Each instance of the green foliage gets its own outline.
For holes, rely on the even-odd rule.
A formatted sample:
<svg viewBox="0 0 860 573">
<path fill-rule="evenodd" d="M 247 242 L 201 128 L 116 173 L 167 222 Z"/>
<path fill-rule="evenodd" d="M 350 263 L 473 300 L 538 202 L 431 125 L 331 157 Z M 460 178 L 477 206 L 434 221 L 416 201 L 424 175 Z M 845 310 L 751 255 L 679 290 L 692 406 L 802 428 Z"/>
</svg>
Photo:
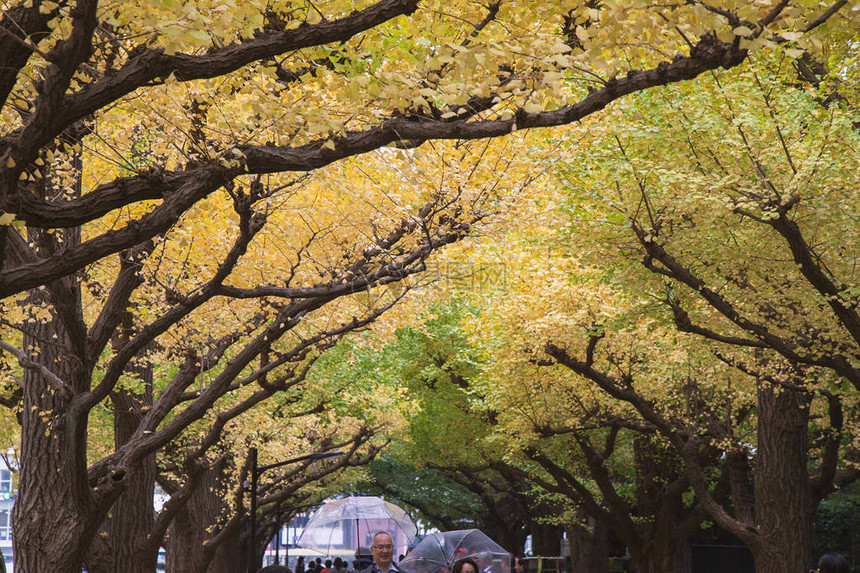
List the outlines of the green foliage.
<svg viewBox="0 0 860 573">
<path fill-rule="evenodd" d="M 301 403 L 309 407 L 314 404 L 325 403 L 329 412 L 339 416 L 352 416 L 373 423 L 378 422 L 379 411 L 374 406 L 374 396 L 377 392 L 386 393 L 387 389 L 397 392 L 394 365 L 378 352 L 369 336 L 358 335 L 341 341 L 318 358 L 308 376 L 308 383 L 275 399 L 279 401 L 288 401 L 294 398 L 296 394 L 301 394 Z"/>
<path fill-rule="evenodd" d="M 398 329 L 396 345 L 392 347 L 400 367 L 399 376 L 419 405 L 419 409 L 410 421 L 409 433 L 417 456 L 441 465 L 478 464 L 484 455 L 482 444 L 490 431 L 480 411 L 481 397 L 475 394 L 471 382 L 481 371 L 480 357 L 470 343 L 460 324 L 463 317 L 472 312 L 464 303 L 454 300 L 450 304 L 433 306 L 426 312 L 426 318 L 419 327 Z"/>
<path fill-rule="evenodd" d="M 837 552 L 845 555 L 856 554 L 860 548 L 860 490 L 854 486 L 832 494 L 819 505 L 814 525 L 814 547 L 813 554 L 817 556 L 829 552 Z"/>
<path fill-rule="evenodd" d="M 371 480 L 363 485 L 359 484 L 360 491 L 373 494 L 384 494 L 386 498 L 396 503 L 401 502 L 413 508 L 412 516 L 426 526 L 435 527 L 442 530 L 455 529 L 481 528 L 481 524 L 476 519 L 481 515 L 483 508 L 479 497 L 460 483 L 456 481 L 446 472 L 421 465 L 408 458 L 409 452 L 396 447 L 388 450 L 372 462 L 369 467 Z"/>
</svg>

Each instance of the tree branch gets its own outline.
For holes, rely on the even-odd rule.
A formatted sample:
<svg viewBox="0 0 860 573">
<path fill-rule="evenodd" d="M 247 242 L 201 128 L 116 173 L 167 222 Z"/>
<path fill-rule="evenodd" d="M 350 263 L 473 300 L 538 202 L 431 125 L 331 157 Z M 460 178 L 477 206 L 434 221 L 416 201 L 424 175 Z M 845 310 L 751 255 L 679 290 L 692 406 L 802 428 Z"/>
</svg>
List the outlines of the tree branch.
<svg viewBox="0 0 860 573">
<path fill-rule="evenodd" d="M 236 176 L 246 173 L 268 173 L 317 169 L 341 159 L 373 150 L 397 141 L 408 140 L 421 141 L 433 139 L 478 139 L 502 136 L 516 129 L 559 126 L 577 121 L 602 109 L 615 100 L 634 92 L 692 78 L 710 69 L 735 66 L 746 58 L 745 51 L 706 35 L 691 51 L 690 56 L 680 56 L 649 70 L 629 72 L 625 77 L 608 80 L 604 88 L 591 93 L 579 102 L 555 110 L 532 113 L 522 111 L 512 120 L 473 120 L 392 117 L 376 127 L 293 148 L 255 145 L 236 147 L 242 156 L 239 167 L 226 168 L 219 159 L 197 168 L 165 174 L 150 173 L 105 184 L 74 201 L 51 203 L 31 197 L 19 202 L 18 218 L 35 227 L 57 227 L 81 225 L 117 208 L 144 199 L 164 198 L 163 202 L 147 214 L 118 230 L 111 231 L 69 249 L 63 254 L 40 262 L 0 271 L 0 297 L 4 297 L 67 274 L 108 255 L 130 247 L 167 230 L 194 204 Z"/>
</svg>

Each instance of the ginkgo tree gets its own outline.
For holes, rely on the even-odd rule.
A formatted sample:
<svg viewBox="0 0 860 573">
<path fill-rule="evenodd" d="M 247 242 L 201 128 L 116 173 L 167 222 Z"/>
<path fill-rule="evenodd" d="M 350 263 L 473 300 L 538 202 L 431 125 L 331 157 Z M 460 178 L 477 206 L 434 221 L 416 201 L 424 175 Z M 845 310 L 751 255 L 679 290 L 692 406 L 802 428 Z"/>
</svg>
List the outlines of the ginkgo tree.
<svg viewBox="0 0 860 573">
<path fill-rule="evenodd" d="M 111 562 L 109 540 L 99 530 L 145 464 L 192 428 L 200 431 L 183 452 L 188 478 L 195 463 L 203 464 L 231 421 L 281 393 L 301 388 L 313 361 L 337 338 L 368 324 L 398 300 L 398 292 L 383 287 L 422 271 L 431 253 L 463 237 L 490 209 L 483 197 L 495 184 L 463 186 L 464 176 L 443 176 L 423 188 L 406 166 L 430 139 L 474 140 L 578 121 L 630 93 L 695 77 L 710 69 L 740 65 L 753 49 L 785 41 L 818 56 L 822 24 L 849 29 L 858 17 L 841 2 L 828 6 L 783 2 L 664 5 L 575 2 L 422 2 L 411 0 L 304 2 L 128 2 L 4 0 L 0 25 L 0 291 L 3 307 L 3 354 L 21 421 L 21 468 L 14 520 L 16 565 L 27 571 L 76 572 L 85 561 L 95 570 L 145 569 L 147 561 Z M 136 416 L 129 434 L 115 434 L 114 450 L 94 460 L 87 454 L 91 416 L 107 404 Z M 355 162 L 353 170 L 316 172 L 339 161 L 373 151 L 379 168 L 367 173 L 372 161 Z M 350 295 L 376 288 L 389 293 L 368 306 Z M 149 399 L 148 369 L 160 368 Z M 400 158 L 388 145 L 410 150 Z M 120 528 L 132 520 L 113 519 Z"/>
<path fill-rule="evenodd" d="M 670 442 L 682 460 L 692 489 L 713 520 L 751 548 L 759 571 L 803 570 L 811 563 L 812 515 L 819 501 L 831 490 L 858 478 L 857 419 L 856 253 L 851 251 L 856 233 L 857 146 L 856 113 L 848 96 L 855 91 L 856 74 L 839 41 L 831 46 L 834 75 L 814 87 L 799 81 L 789 50 L 763 53 L 753 65 L 700 82 L 693 89 L 667 90 L 653 99 L 644 94 L 622 110 L 626 119 L 612 128 L 596 127 L 591 134 L 607 143 L 607 147 L 594 146 L 596 159 L 562 169 L 562 181 L 569 185 L 571 223 L 585 225 L 593 232 L 588 241 L 575 240 L 595 260 L 614 250 L 613 280 L 662 304 L 673 327 L 709 345 L 715 362 L 722 362 L 755 381 L 745 402 L 734 401 L 732 411 L 750 410 L 756 433 L 744 436 L 728 411 L 704 424 L 678 423 L 651 392 L 641 362 L 648 363 L 647 353 L 625 350 L 594 321 L 595 330 L 576 342 L 558 341 L 546 346 L 554 360 L 588 379 L 608 395 L 631 405 Z M 728 508 L 714 495 L 700 452 L 716 445 L 725 451 L 733 504 Z M 688 392 L 685 409 L 693 411 L 702 400 L 714 413 L 719 402 L 708 401 L 702 392 L 710 383 L 698 379 Z M 833 99 L 835 85 L 844 95 Z"/>
<path fill-rule="evenodd" d="M 556 507 L 548 517 L 568 530 L 574 567 L 597 571 L 608 571 L 608 531 L 625 546 L 636 571 L 691 571 L 691 555 L 688 540 L 703 524 L 707 515 L 693 497 L 679 457 L 632 408 L 596 392 L 587 382 L 561 368 L 549 369 L 543 347 L 549 341 L 573 343 L 591 329 L 630 329 L 614 338 L 619 358 L 609 366 L 619 369 L 629 362 L 638 364 L 649 398 L 659 400 L 661 411 L 676 411 L 700 431 L 707 431 L 706 421 L 691 408 L 684 408 L 684 390 L 678 386 L 688 375 L 721 380 L 720 369 L 707 366 L 707 352 L 685 349 L 665 328 L 657 330 L 638 294 L 624 292 L 620 286 L 602 277 L 599 268 L 579 262 L 576 249 L 569 250 L 564 236 L 556 235 L 565 222 L 557 188 L 539 194 L 540 201 L 513 216 L 533 222 L 527 229 L 507 229 L 503 237 L 481 246 L 481 252 L 496 250 L 508 265 L 507 282 L 501 293 L 472 295 L 482 304 L 479 316 L 463 321 L 482 360 L 483 371 L 469 382 L 470 399 L 478 404 L 474 415 L 487 410 L 494 421 L 490 439 L 504 454 L 493 462 L 509 467 Z M 719 383 L 699 396 L 706 411 L 723 413 L 724 389 Z M 719 483 L 719 448 L 702 452 L 701 462 Z M 724 486 L 713 494 L 720 499 Z M 673 345 L 679 348 L 666 357 Z"/>
<path fill-rule="evenodd" d="M 395 329 L 393 339 L 381 345 L 378 335 L 349 344 L 350 354 L 364 358 L 351 371 L 352 375 L 366 376 L 400 389 L 405 398 L 401 403 L 405 418 L 402 431 L 392 436 L 392 445 L 370 465 L 372 481 L 366 486 L 417 509 L 426 521 L 443 530 L 479 528 L 512 554 L 523 554 L 527 535 L 531 535 L 531 551 L 548 555 L 557 553 L 564 529 L 544 519 L 556 511 L 556 507 L 534 496 L 526 478 L 502 463 L 504 448 L 492 443 L 492 412 L 476 407 L 480 397 L 472 391 L 471 382 L 482 368 L 481 361 L 459 324 L 467 306 L 450 297 L 450 292 L 436 284 L 423 289 L 423 299 L 441 297 L 441 301 L 417 312 L 413 324 Z M 446 253 L 442 258 L 459 259 L 459 253 Z"/>
<path fill-rule="evenodd" d="M 804 570 L 811 561 L 812 514 L 822 496 L 857 478 L 857 395 L 834 367 L 853 364 L 856 344 L 830 315 L 831 297 L 820 298 L 790 263 L 793 255 L 768 229 L 775 215 L 761 216 L 750 209 L 767 203 L 759 177 L 769 173 L 764 189 L 777 194 L 791 188 L 802 207 L 791 207 L 790 218 L 814 232 L 815 256 L 824 273 L 840 278 L 845 297 L 852 294 L 856 174 L 856 113 L 850 106 L 856 85 L 854 62 L 836 41 L 828 59 L 838 71 L 812 86 L 798 79 L 790 50 L 759 54 L 756 63 L 692 84 L 639 95 L 615 109 L 616 122 L 593 121 L 552 143 L 566 142 L 577 160 L 559 163 L 559 191 L 535 195 L 535 204 L 509 217 L 519 225 L 499 232 L 505 239 L 478 243 L 468 254 L 484 261 L 505 260 L 511 281 L 502 298 L 486 292 L 470 293 L 485 306 L 471 328 L 488 355 L 487 384 L 469 388 L 496 410 L 512 449 L 521 449 L 541 465 L 532 473 L 545 487 L 587 506 L 592 516 L 617 517 L 610 526 L 627 541 L 637 569 L 685 571 L 683 542 L 704 518 L 703 511 L 749 546 L 761 571 Z M 538 370 L 547 340 L 550 355 L 584 379 Z M 794 348 L 802 358 L 767 351 L 770 344 L 741 334 L 739 324 L 784 345 L 771 350 Z M 713 310 L 679 287 L 679 283 L 701 292 Z M 589 463 L 577 467 L 571 451 L 581 450 Z M 640 462 L 662 452 L 663 459 L 649 468 Z M 738 322 L 734 327 L 712 311 L 733 308 L 725 317 Z M 682 281 L 685 268 L 703 281 Z M 655 280 L 647 270 L 679 282 Z"/>
</svg>

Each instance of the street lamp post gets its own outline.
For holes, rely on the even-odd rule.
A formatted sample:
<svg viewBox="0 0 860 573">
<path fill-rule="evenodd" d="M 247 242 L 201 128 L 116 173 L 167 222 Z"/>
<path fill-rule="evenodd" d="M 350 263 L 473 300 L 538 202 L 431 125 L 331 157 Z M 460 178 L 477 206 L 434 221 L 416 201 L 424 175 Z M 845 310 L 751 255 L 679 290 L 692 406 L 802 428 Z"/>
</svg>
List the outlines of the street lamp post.
<svg viewBox="0 0 860 573">
<path fill-rule="evenodd" d="M 276 511 L 276 515 L 274 521 L 276 531 L 275 548 L 275 564 L 280 566 L 280 542 L 282 529 L 281 518 L 281 504 L 282 503 L 278 502 Z"/>
<path fill-rule="evenodd" d="M 260 475 L 265 471 L 290 464 L 310 460 L 317 460 L 344 455 L 343 451 L 338 450 L 326 452 L 317 452 L 270 464 L 258 466 L 258 450 L 253 446 L 249 452 L 251 463 L 250 498 L 250 530 L 248 546 L 248 564 L 247 573 L 255 573 L 258 564 L 256 552 L 256 524 L 257 502 L 257 485 Z"/>
</svg>

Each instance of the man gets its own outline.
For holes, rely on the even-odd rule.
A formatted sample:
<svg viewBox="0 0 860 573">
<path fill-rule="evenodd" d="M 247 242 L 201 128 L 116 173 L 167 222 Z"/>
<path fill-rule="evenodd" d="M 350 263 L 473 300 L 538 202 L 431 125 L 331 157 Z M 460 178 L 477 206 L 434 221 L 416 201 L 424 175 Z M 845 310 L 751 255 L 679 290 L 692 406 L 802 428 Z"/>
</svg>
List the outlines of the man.
<svg viewBox="0 0 860 573">
<path fill-rule="evenodd" d="M 390 534 L 381 530 L 373 536 L 373 541 L 371 547 L 371 552 L 373 559 L 373 563 L 368 567 L 362 569 L 360 573 L 402 573 L 400 569 L 392 562 L 394 554 L 394 547 L 393 540 Z"/>
</svg>

